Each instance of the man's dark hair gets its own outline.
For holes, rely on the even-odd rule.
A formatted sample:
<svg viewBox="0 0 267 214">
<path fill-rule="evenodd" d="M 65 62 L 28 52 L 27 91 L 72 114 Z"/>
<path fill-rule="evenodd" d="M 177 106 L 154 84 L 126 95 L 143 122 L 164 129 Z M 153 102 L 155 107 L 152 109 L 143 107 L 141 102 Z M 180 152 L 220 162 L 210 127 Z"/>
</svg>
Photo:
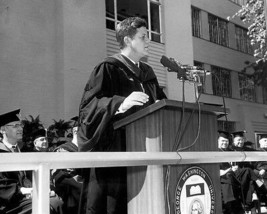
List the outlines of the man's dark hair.
<svg viewBox="0 0 267 214">
<path fill-rule="evenodd" d="M 117 41 L 119 44 L 120 49 L 122 49 L 125 47 L 124 38 L 126 36 L 130 36 L 128 37 L 133 38 L 134 37 L 136 33 L 138 28 L 142 27 L 146 27 L 147 29 L 147 22 L 143 19 L 139 17 L 130 17 L 125 19 L 117 25 L 116 30 L 116 35 Z"/>
</svg>

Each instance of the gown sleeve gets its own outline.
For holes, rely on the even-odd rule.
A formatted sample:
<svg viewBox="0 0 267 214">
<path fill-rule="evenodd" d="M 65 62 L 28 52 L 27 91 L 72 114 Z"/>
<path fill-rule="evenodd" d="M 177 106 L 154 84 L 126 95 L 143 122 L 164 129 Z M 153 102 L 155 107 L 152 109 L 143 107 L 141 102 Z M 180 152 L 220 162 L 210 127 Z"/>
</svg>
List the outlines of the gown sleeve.
<svg viewBox="0 0 267 214">
<path fill-rule="evenodd" d="M 115 86 L 117 80 L 112 73 L 115 69 L 114 65 L 107 63 L 100 63 L 93 71 L 89 80 L 87 83 L 84 91 L 79 109 L 79 118 L 78 137 L 79 151 L 92 151 L 96 144 L 101 142 L 100 138 L 102 138 L 106 133 L 107 127 L 113 127 L 109 126 L 116 112 L 123 101 L 125 97 L 117 95 L 116 91 L 114 91 Z"/>
</svg>

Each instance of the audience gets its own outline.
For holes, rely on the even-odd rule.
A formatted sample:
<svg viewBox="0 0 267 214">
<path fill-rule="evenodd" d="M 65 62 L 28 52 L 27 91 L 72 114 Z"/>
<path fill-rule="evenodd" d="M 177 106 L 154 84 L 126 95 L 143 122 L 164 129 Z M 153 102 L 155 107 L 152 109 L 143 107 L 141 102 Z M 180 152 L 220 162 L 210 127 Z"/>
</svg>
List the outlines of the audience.
<svg viewBox="0 0 267 214">
<path fill-rule="evenodd" d="M 22 214 L 32 213 L 32 203 L 31 199 L 32 195 L 32 175 L 31 171 L 14 171 L 10 172 L 0 172 L 0 214 Z M 3 136 L 3 140 L 0 144 L 0 152 L 12 152 L 14 153 L 23 151 L 23 147 L 20 146 L 23 138 L 23 124 L 20 118 L 20 109 L 13 111 L 0 115 L 0 130 Z M 56 195 L 51 192 L 50 203 L 50 214 L 61 214 L 62 212 L 61 208 L 62 202 Z M 36 131 L 33 140 L 36 140 L 40 136 Z"/>
<path fill-rule="evenodd" d="M 0 115 L 0 153 L 7 152 L 46 152 L 50 151 L 57 152 L 78 152 L 77 133 L 77 123 L 78 117 L 74 117 L 70 121 L 66 122 L 64 120 L 54 121 L 55 123 L 50 126 L 50 138 L 52 147 L 48 151 L 48 142 L 46 130 L 39 117 L 21 120 L 20 117 L 20 109 L 19 109 Z M 256 201 L 260 196 L 261 202 L 267 203 L 267 161 L 260 161 L 252 163 L 243 161 L 238 163 L 226 162 L 220 164 L 220 175 L 222 195 L 223 214 L 242 214 L 249 210 L 252 214 L 256 213 Z M 67 214 L 81 214 L 85 213 L 86 197 L 86 193 L 90 171 L 83 169 L 58 169 L 53 170 L 51 184 L 50 205 L 50 214 L 62 213 Z M 27 171 L 19 171 L 17 172 L 0 172 L 0 213 L 18 214 L 23 213 L 27 214 L 32 212 L 32 204 L 31 197 L 32 191 L 31 176 L 31 172 Z M 245 140 L 245 131 L 239 131 L 231 134 L 224 131 L 218 131 L 218 148 L 222 151 L 255 151 L 253 143 Z M 259 147 L 256 151 L 267 151 L 267 135 L 263 135 L 259 141 Z"/>
</svg>

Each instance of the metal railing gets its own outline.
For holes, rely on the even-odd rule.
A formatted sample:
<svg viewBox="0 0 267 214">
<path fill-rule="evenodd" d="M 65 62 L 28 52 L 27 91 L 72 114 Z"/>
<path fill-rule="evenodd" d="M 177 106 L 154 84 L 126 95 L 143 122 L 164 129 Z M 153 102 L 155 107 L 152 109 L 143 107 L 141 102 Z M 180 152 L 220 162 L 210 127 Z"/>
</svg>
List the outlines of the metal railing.
<svg viewBox="0 0 267 214">
<path fill-rule="evenodd" d="M 0 154 L 0 171 L 8 171 L 33 170 L 33 186 L 32 207 L 34 214 L 49 214 L 49 200 L 50 178 L 50 169 L 78 168 L 106 167 L 127 166 L 163 165 L 195 164 L 206 163 L 236 162 L 245 161 L 267 161 L 267 152 L 216 152 L 210 151 L 208 152 L 179 152 L 181 153 L 173 152 L 111 152 L 82 152 L 72 153 L 70 152 L 62 153 L 4 153 Z"/>
</svg>

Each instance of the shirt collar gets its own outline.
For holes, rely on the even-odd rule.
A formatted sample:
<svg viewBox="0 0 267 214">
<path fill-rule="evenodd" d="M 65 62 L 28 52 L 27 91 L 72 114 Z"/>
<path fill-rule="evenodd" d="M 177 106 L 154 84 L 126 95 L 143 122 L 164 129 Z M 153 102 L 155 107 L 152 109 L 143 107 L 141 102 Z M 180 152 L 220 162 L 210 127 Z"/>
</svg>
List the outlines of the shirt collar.
<svg viewBox="0 0 267 214">
<path fill-rule="evenodd" d="M 9 149 L 12 149 L 13 146 L 17 146 L 17 144 L 13 145 L 9 143 L 6 139 L 2 139 L 4 140 L 2 141 L 5 146 Z"/>
<path fill-rule="evenodd" d="M 120 54 L 122 55 L 131 61 L 131 62 L 139 67 L 139 62 L 136 62 L 134 61 L 130 58 L 122 53 Z"/>
</svg>

